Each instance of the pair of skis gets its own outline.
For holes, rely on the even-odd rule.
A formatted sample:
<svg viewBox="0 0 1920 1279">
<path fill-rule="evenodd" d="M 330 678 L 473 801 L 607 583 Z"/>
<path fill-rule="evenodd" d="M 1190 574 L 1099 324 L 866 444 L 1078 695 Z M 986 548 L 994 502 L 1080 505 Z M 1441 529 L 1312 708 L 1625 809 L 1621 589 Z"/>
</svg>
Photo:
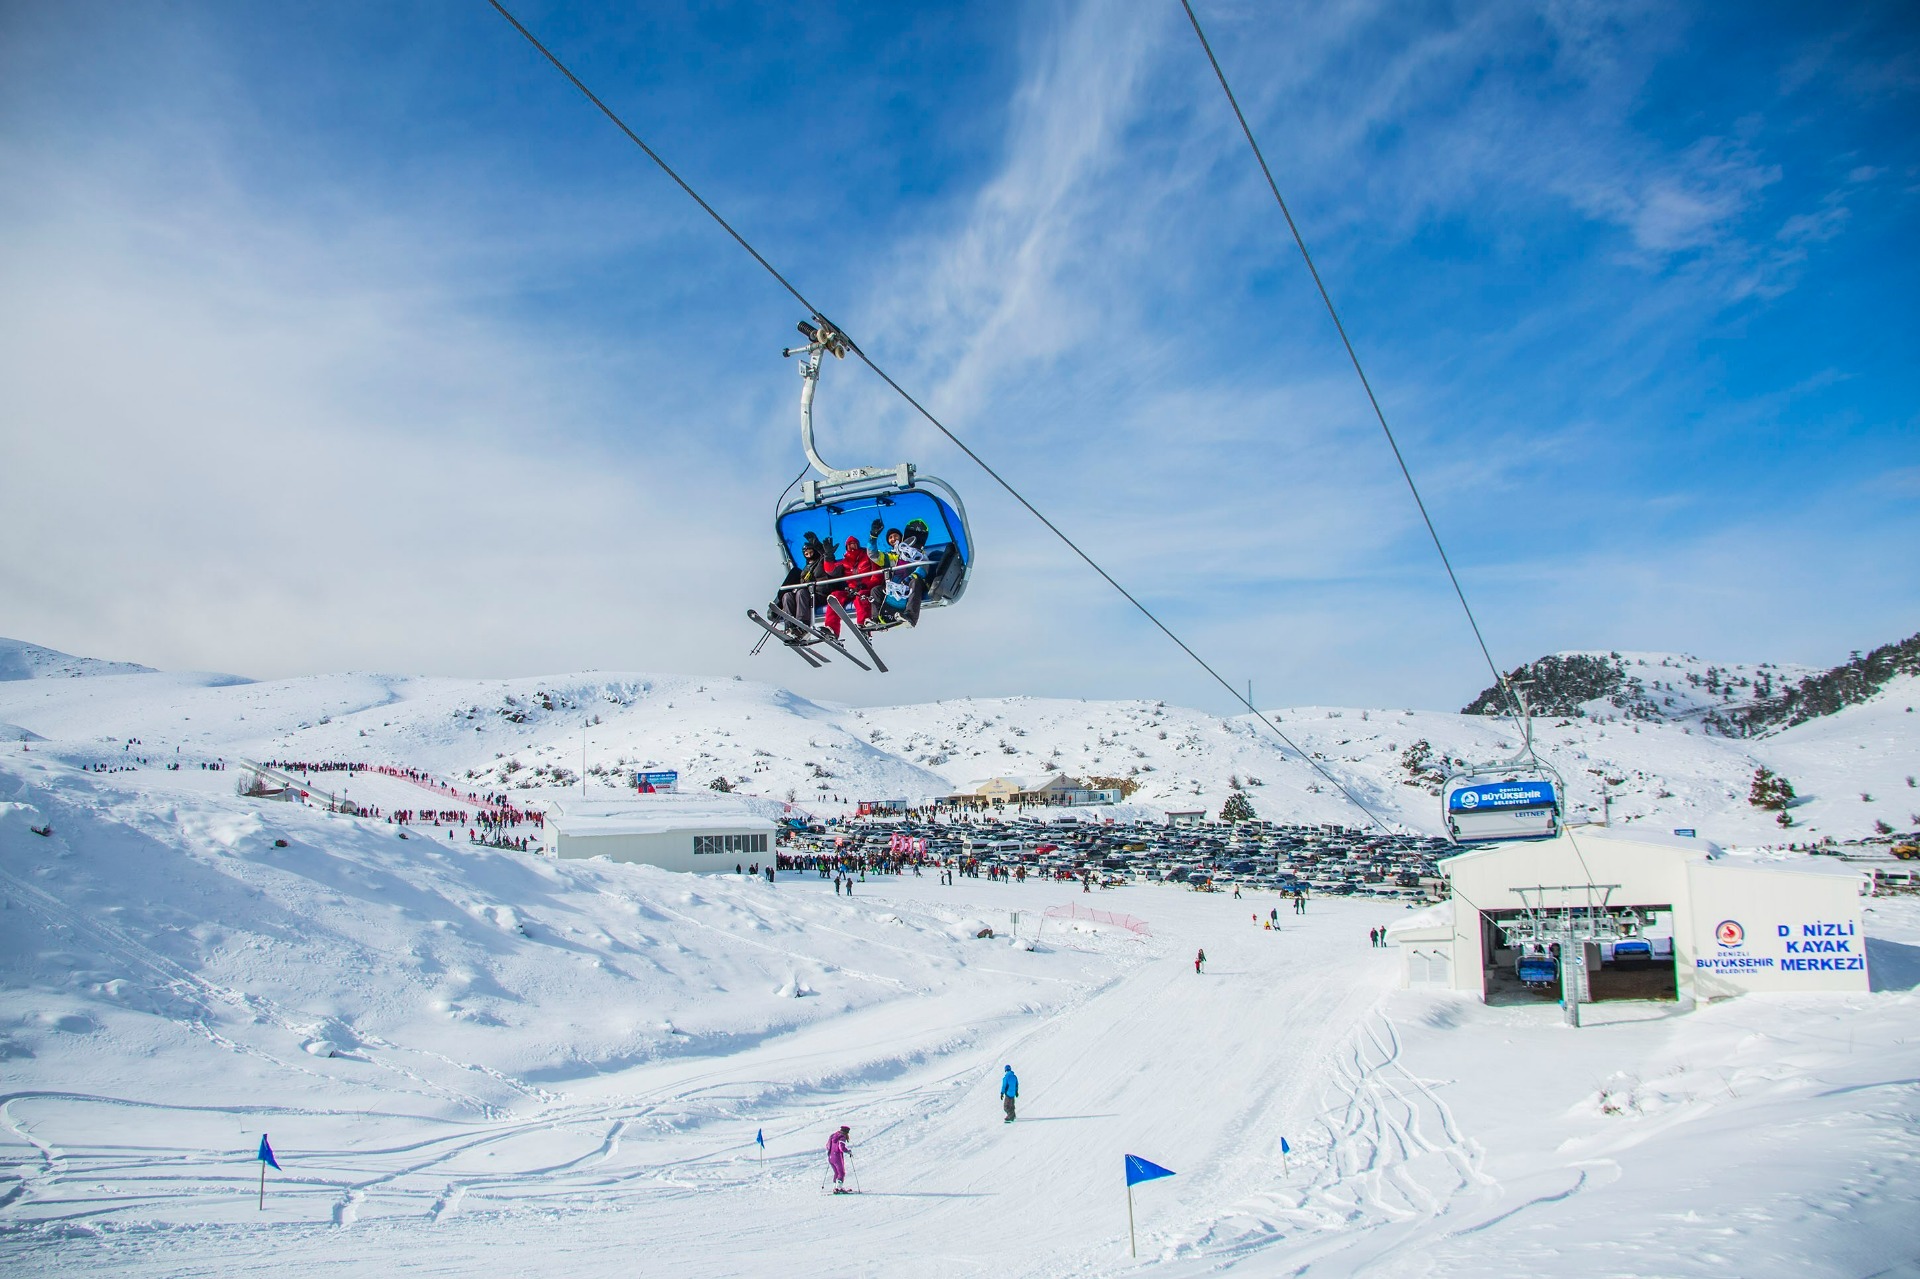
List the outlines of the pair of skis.
<svg viewBox="0 0 1920 1279">
<path fill-rule="evenodd" d="M 773 621 L 765 620 L 754 610 L 748 610 L 748 618 L 815 668 L 825 666 L 827 660 L 811 649 L 814 644 L 825 644 L 862 670 L 878 669 L 883 674 L 888 669 L 871 642 L 865 630 L 852 620 L 839 600 L 830 598 L 826 605 L 851 632 L 872 664 L 871 668 L 843 644 L 839 638 L 826 629 L 795 617 L 773 605 L 769 608 Z"/>
</svg>

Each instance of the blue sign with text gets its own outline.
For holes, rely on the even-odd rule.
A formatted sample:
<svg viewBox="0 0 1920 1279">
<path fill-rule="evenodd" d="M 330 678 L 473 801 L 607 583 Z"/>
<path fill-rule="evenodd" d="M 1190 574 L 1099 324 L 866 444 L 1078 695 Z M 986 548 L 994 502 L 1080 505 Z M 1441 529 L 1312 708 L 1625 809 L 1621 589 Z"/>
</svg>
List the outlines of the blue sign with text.
<svg viewBox="0 0 1920 1279">
<path fill-rule="evenodd" d="M 1524 809 L 1550 808 L 1556 805 L 1555 791 L 1551 782 L 1543 780 L 1523 780 L 1460 787 L 1449 796 L 1449 811 L 1456 814 L 1482 812 L 1497 812 Z"/>
<path fill-rule="evenodd" d="M 639 772 L 634 775 L 634 787 L 640 791 L 671 792 L 676 788 L 679 775 L 677 771 L 653 771 L 651 772 Z"/>
</svg>

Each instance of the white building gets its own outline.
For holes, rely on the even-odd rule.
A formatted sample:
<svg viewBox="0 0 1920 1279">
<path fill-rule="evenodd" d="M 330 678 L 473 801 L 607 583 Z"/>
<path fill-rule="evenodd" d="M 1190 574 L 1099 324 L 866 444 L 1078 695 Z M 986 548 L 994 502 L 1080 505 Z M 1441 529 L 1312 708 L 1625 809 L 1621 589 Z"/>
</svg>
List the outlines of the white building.
<svg viewBox="0 0 1920 1279">
<path fill-rule="evenodd" d="M 545 854 L 561 858 L 607 857 L 615 861 L 648 864 L 675 871 L 733 871 L 735 866 L 772 860 L 775 822 L 754 815 L 736 802 L 663 795 L 651 799 L 602 801 L 570 799 L 553 803 L 546 814 L 542 837 Z"/>
<path fill-rule="evenodd" d="M 1492 1000 L 1528 997 L 1515 974 L 1516 956 L 1507 931 L 1522 932 L 1531 907 L 1580 905 L 1603 896 L 1609 912 L 1629 912 L 1645 945 L 1616 963 L 1612 944 L 1588 946 L 1585 957 L 1592 1000 L 1628 998 L 1710 999 L 1749 991 L 1863 992 L 1869 989 L 1861 909 L 1863 878 L 1855 871 L 1812 863 L 1793 867 L 1730 859 L 1705 840 L 1581 826 L 1551 839 L 1475 847 L 1438 863 L 1451 888 L 1451 900 L 1391 925 L 1387 937 L 1400 947 L 1405 985 L 1449 988 Z"/>
</svg>

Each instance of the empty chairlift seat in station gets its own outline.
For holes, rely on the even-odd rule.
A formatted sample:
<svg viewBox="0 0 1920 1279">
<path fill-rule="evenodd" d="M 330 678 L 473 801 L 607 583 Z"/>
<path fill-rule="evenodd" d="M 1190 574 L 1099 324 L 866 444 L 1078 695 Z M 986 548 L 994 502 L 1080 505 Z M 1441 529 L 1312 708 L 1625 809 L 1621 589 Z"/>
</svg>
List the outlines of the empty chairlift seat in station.
<svg viewBox="0 0 1920 1279">
<path fill-rule="evenodd" d="M 1437 863 L 1452 890 L 1449 900 L 1389 925 L 1388 940 L 1401 950 L 1403 984 L 1412 988 L 1453 989 L 1495 1003 L 1545 1002 L 1559 998 L 1560 946 L 1542 945 L 1537 925 L 1544 912 L 1603 903 L 1604 927 L 1582 946 L 1574 972 L 1588 983 L 1581 1002 L 1645 999 L 1694 1001 L 1750 992 L 1863 992 L 1870 989 L 1861 911 L 1864 879 L 1855 868 L 1811 858 L 1794 864 L 1725 854 L 1708 840 L 1619 828 L 1575 827 L 1549 839 L 1475 846 Z"/>
<path fill-rule="evenodd" d="M 543 831 L 543 850 L 547 855 L 568 859 L 606 857 L 614 861 L 652 865 L 672 871 L 733 872 L 735 866 L 773 861 L 775 821 L 754 814 L 736 802 L 664 795 L 637 800 L 563 799 L 550 805 Z"/>
</svg>

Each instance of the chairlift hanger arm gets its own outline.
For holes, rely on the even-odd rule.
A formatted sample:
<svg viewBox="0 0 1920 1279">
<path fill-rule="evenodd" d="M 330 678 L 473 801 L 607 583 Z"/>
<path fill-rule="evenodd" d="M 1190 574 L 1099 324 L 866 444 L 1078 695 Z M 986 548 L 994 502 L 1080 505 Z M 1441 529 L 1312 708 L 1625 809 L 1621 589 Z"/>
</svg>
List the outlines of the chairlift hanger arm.
<svg viewBox="0 0 1920 1279">
<path fill-rule="evenodd" d="M 809 503 L 816 502 L 839 486 L 893 475 L 902 488 L 912 483 L 913 467 L 911 463 L 901 463 L 894 467 L 869 467 L 839 468 L 828 463 L 818 454 L 814 438 L 813 409 L 823 355 L 830 353 L 842 359 L 853 349 L 850 340 L 826 319 L 816 313 L 812 322 L 802 321 L 796 327 L 808 340 L 807 345 L 783 349 L 783 358 L 805 353 L 799 372 L 803 380 L 800 411 L 803 450 L 810 464 L 825 477 L 825 484 L 809 480 L 803 488 Z"/>
</svg>

